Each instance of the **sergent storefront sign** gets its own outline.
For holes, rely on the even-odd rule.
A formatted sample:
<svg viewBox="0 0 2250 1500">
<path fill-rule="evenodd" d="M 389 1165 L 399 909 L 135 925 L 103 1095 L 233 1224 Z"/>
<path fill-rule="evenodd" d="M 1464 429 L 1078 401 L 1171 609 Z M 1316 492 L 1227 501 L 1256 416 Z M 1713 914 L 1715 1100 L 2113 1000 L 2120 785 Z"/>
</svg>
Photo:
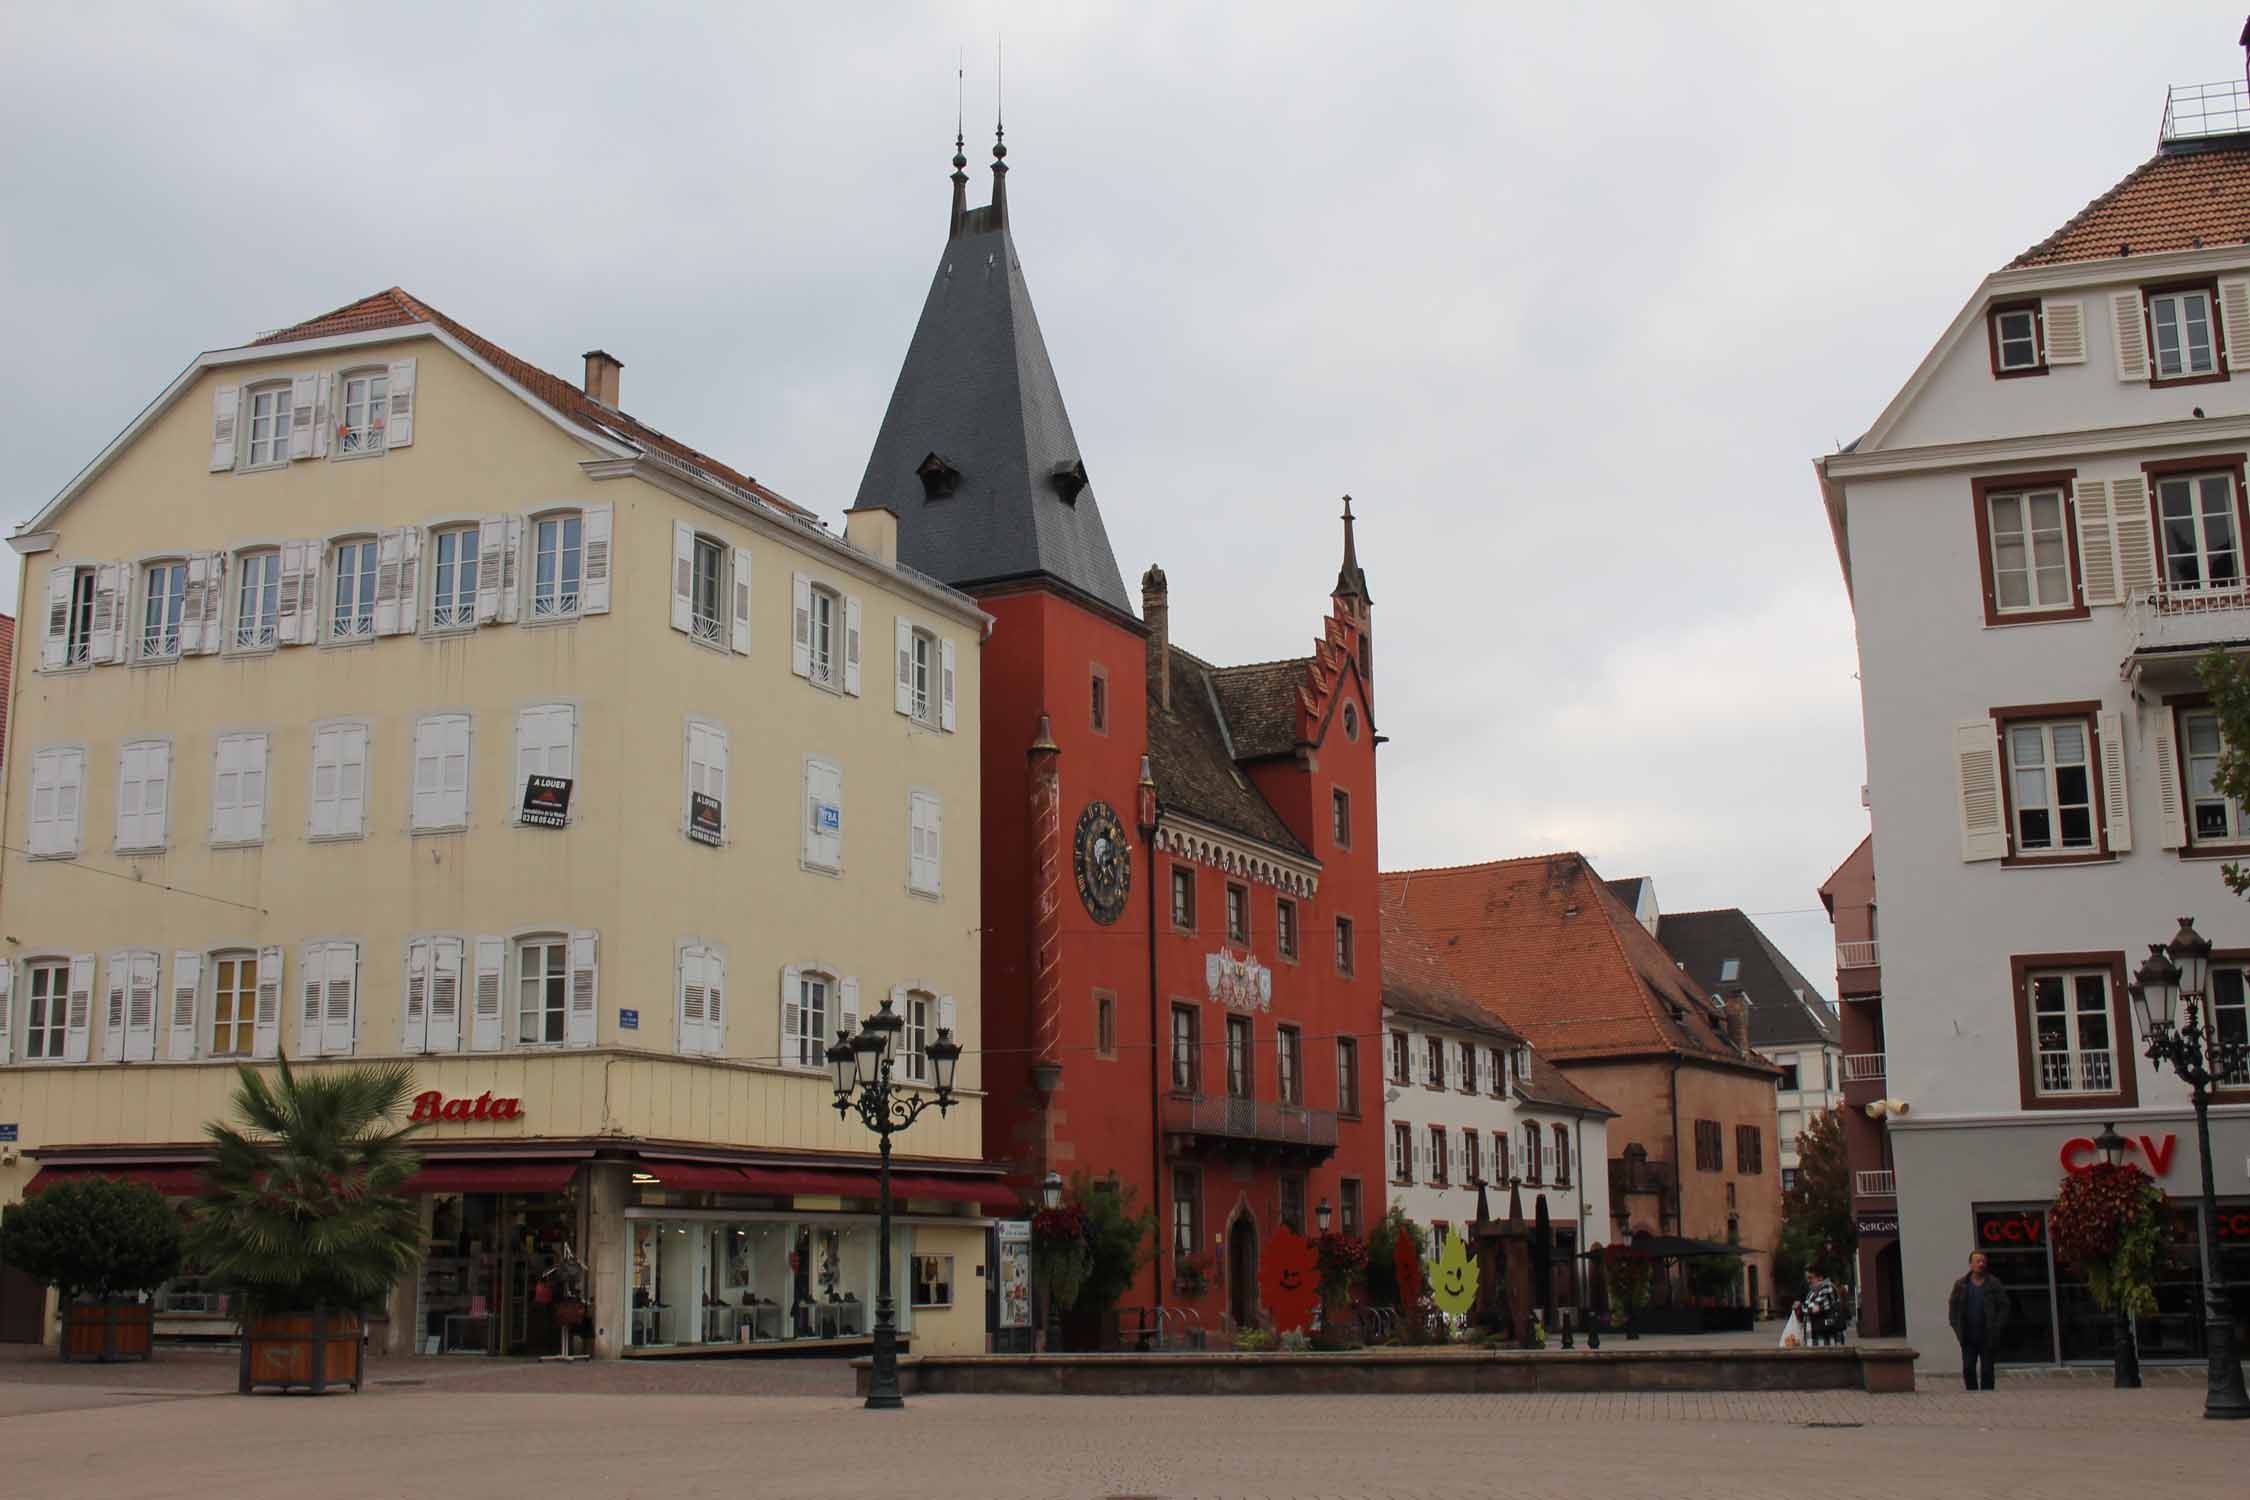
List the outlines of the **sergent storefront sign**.
<svg viewBox="0 0 2250 1500">
<path fill-rule="evenodd" d="M 522 1118 L 520 1099 L 513 1097 L 496 1098 L 489 1093 L 480 1094 L 473 1100 L 462 1097 L 448 1098 L 435 1090 L 416 1095 L 409 1122 L 511 1120 Z"/>
</svg>

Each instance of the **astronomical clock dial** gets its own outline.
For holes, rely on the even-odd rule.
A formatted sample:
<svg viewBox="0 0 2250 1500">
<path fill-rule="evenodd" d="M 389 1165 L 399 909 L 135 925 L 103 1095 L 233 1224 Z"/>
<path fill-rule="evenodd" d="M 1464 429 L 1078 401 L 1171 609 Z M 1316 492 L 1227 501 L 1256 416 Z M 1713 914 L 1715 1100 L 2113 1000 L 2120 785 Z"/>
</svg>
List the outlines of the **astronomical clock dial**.
<svg viewBox="0 0 2250 1500">
<path fill-rule="evenodd" d="M 1097 799 L 1088 805 L 1077 822 L 1075 837 L 1075 869 L 1078 889 L 1087 911 L 1098 923 L 1112 924 L 1122 915 L 1130 886 L 1130 853 L 1119 817 L 1110 805 Z"/>
</svg>

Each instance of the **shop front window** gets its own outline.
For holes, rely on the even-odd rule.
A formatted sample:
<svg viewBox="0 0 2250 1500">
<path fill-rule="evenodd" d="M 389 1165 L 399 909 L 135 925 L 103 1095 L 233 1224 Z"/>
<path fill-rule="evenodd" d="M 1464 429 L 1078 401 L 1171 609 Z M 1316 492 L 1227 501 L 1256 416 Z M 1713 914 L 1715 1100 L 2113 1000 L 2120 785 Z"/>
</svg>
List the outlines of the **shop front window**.
<svg viewBox="0 0 2250 1500">
<path fill-rule="evenodd" d="M 876 1225 L 769 1215 L 735 1217 L 720 1211 L 704 1211 L 691 1218 L 632 1218 L 627 1236 L 632 1347 L 668 1347 L 863 1340 L 872 1334 L 879 1234 Z M 911 1228 L 897 1230 L 892 1259 L 898 1274 L 921 1277 L 927 1262 L 942 1263 L 945 1274 L 939 1278 L 950 1298 L 952 1256 L 915 1256 Z M 911 1313 L 901 1308 L 901 1331 L 911 1329 Z"/>
</svg>

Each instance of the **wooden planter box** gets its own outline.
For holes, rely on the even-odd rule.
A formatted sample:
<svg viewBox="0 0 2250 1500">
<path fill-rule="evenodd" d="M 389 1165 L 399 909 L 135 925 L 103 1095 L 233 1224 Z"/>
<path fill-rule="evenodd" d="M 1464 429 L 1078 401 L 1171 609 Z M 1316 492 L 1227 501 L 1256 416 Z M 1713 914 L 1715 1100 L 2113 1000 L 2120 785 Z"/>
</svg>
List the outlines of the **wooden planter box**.
<svg viewBox="0 0 2250 1500">
<path fill-rule="evenodd" d="M 66 1306 L 59 1353 L 63 1361 L 118 1362 L 128 1360 L 149 1361 L 153 1356 L 153 1308 L 149 1303 L 114 1299 L 105 1301 L 75 1301 Z"/>
<path fill-rule="evenodd" d="M 360 1316 L 352 1312 L 318 1310 L 250 1317 L 245 1321 L 241 1344 L 238 1392 L 248 1394 L 257 1389 L 305 1389 L 320 1395 L 340 1386 L 359 1392 L 363 1378 L 363 1334 Z"/>
</svg>

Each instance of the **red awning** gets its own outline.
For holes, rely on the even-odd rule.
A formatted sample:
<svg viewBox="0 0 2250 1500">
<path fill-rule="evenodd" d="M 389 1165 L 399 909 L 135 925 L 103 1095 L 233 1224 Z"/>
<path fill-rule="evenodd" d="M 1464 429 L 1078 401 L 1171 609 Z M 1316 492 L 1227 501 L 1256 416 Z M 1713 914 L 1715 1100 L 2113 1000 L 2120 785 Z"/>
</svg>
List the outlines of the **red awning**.
<svg viewBox="0 0 2250 1500">
<path fill-rule="evenodd" d="M 741 1193 L 749 1191 L 740 1168 L 718 1164 L 644 1160 L 634 1163 L 635 1176 L 644 1174 L 658 1178 L 658 1186 L 671 1191 L 700 1191 Z"/>
<path fill-rule="evenodd" d="M 571 1161 L 548 1162 L 478 1162 L 429 1164 L 400 1188 L 402 1195 L 461 1192 L 530 1194 L 559 1192 L 568 1186 L 578 1165 Z"/>
<path fill-rule="evenodd" d="M 779 1195 L 833 1195 L 873 1200 L 880 1193 L 877 1171 L 845 1172 L 756 1167 L 740 1168 L 749 1192 Z M 893 1173 L 892 1184 L 894 1199 L 970 1203 L 996 1213 L 1006 1213 L 1021 1207 L 1017 1195 L 996 1181 L 919 1174 Z"/>
<path fill-rule="evenodd" d="M 830 1195 L 871 1198 L 877 1195 L 876 1175 L 872 1172 L 856 1173 L 754 1167 L 740 1169 L 750 1192 L 779 1195 Z"/>
<path fill-rule="evenodd" d="M 1007 1214 L 1022 1208 L 1020 1197 L 999 1181 L 920 1175 L 893 1174 L 893 1190 L 896 1197 L 904 1199 L 931 1200 L 972 1204 L 996 1214 Z"/>
<path fill-rule="evenodd" d="M 35 1193 L 57 1182 L 102 1176 L 149 1185 L 165 1197 L 194 1197 L 208 1190 L 199 1165 L 171 1163 L 142 1165 L 42 1167 L 26 1185 L 25 1194 Z"/>
</svg>

